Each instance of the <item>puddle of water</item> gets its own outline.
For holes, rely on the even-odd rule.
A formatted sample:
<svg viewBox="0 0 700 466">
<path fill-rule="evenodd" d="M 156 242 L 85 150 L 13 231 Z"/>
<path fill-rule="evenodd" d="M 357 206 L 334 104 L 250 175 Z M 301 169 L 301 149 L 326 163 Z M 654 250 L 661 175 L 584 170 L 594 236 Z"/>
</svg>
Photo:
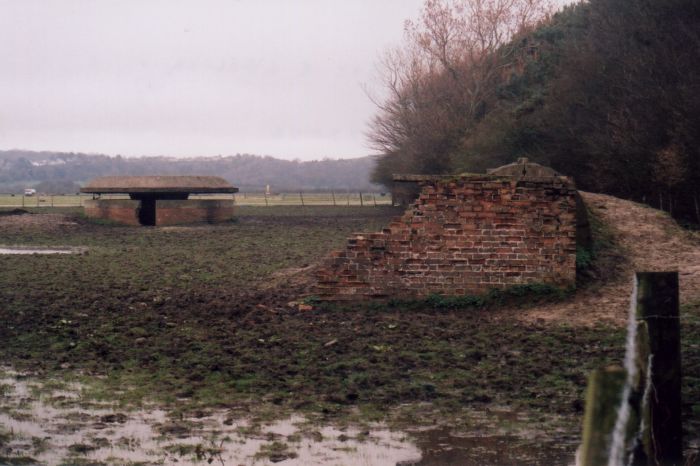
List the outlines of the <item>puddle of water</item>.
<svg viewBox="0 0 700 466">
<path fill-rule="evenodd" d="M 76 462 L 80 459 L 107 465 L 139 464 L 226 465 L 318 465 L 415 466 L 460 465 L 466 466 L 535 465 L 571 465 L 577 440 L 562 433 L 559 438 L 543 437 L 536 427 L 526 430 L 503 426 L 505 422 L 519 424 L 520 416 L 504 407 L 497 407 L 469 416 L 470 431 L 469 435 L 458 435 L 448 428 L 415 429 L 408 433 L 393 431 L 380 424 L 371 425 L 368 429 L 313 424 L 300 415 L 260 425 L 246 418 L 234 419 L 225 411 L 216 411 L 191 418 L 173 419 L 164 411 L 155 407 L 134 411 L 121 411 L 114 405 L 82 399 L 82 385 L 74 383 L 43 384 L 37 379 L 0 367 L 0 457 L 32 457 L 40 464 L 51 466 Z"/>
<path fill-rule="evenodd" d="M 42 254 L 80 254 L 85 252 L 87 248 L 68 248 L 70 247 L 62 248 L 47 248 L 25 247 L 0 247 L 0 255 L 19 255 Z"/>
<path fill-rule="evenodd" d="M 164 410 L 150 409 L 133 412 L 122 412 L 107 404 L 84 403 L 80 396 L 81 388 L 79 384 L 69 384 L 58 390 L 51 390 L 30 379 L 6 370 L 0 381 L 0 434 L 9 434 L 9 441 L 0 445 L 0 457 L 33 457 L 39 464 L 58 465 L 80 458 L 107 464 L 143 463 L 148 464 L 235 464 L 268 465 L 283 461 L 285 465 L 391 465 L 421 459 L 420 451 L 403 433 L 391 431 L 379 425 L 367 432 L 354 428 L 310 425 L 301 415 L 259 426 L 252 425 L 248 419 L 231 420 L 224 411 L 197 418 L 171 420 Z"/>
</svg>

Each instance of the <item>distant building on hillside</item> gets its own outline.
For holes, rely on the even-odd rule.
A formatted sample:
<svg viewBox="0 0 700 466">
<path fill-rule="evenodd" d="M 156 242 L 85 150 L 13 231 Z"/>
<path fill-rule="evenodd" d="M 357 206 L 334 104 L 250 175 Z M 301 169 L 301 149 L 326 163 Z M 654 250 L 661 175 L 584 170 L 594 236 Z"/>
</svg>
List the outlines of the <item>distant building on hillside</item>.
<svg viewBox="0 0 700 466">
<path fill-rule="evenodd" d="M 232 220 L 234 213 L 234 200 L 232 195 L 230 199 L 189 199 L 189 194 L 233 194 L 239 190 L 222 178 L 213 176 L 107 176 L 97 178 L 81 188 L 81 192 L 93 194 L 93 199 L 85 202 L 85 214 L 89 217 L 109 220 L 131 225 L 149 225 L 154 226 L 199 223 L 218 223 Z M 107 194 L 127 194 L 130 199 L 101 199 L 100 196 Z"/>
</svg>

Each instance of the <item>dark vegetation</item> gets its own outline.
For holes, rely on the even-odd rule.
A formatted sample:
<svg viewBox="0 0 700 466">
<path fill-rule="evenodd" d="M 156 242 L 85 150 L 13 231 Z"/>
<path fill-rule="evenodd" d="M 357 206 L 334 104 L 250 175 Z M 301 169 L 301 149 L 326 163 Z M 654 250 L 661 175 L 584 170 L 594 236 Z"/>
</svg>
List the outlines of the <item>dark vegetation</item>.
<svg viewBox="0 0 700 466">
<path fill-rule="evenodd" d="M 0 192 L 11 193 L 21 192 L 24 188 L 35 187 L 40 193 L 55 194 L 77 193 L 78 185 L 98 176 L 113 175 L 142 175 L 146 174 L 169 175 L 214 175 L 223 177 L 244 191 L 263 191 L 268 183 L 274 192 L 327 190 L 377 191 L 379 186 L 369 183 L 369 175 L 375 162 L 373 157 L 363 157 L 355 159 L 310 161 L 306 162 L 282 160 L 267 156 L 240 154 L 234 156 L 201 158 L 142 157 L 130 158 L 92 154 L 48 152 L 38 152 L 12 150 L 0 152 Z"/>
<path fill-rule="evenodd" d="M 532 16 L 515 29 L 507 19 L 487 14 L 477 16 L 458 8 L 462 1 L 427 1 L 421 21 L 407 29 L 407 44 L 401 52 L 413 60 L 391 59 L 386 81 L 391 92 L 370 128 L 370 138 L 382 154 L 372 179 L 389 185 L 392 173 L 434 173 L 477 172 L 511 162 L 523 155 L 574 177 L 579 188 L 643 202 L 670 212 L 678 218 L 700 223 L 700 132 L 700 3 L 694 0 L 592 0 L 569 6 L 550 17 Z M 475 44 L 462 39 L 471 33 L 465 24 L 477 24 L 483 32 L 495 30 L 498 25 L 512 32 L 511 39 Z M 515 2 L 523 6 L 532 2 Z"/>
<path fill-rule="evenodd" d="M 363 303 L 360 307 L 380 310 L 395 309 L 411 310 L 428 308 L 438 310 L 453 310 L 458 309 L 464 311 L 472 309 L 488 309 L 499 306 L 510 305 L 534 305 L 563 299 L 574 290 L 557 287 L 547 284 L 534 283 L 529 284 L 516 285 L 503 289 L 494 288 L 481 295 L 446 296 L 438 294 L 433 294 L 423 299 L 413 299 L 409 300 L 393 299 L 386 301 L 378 301 L 371 303 Z M 338 310 L 339 303 L 326 303 L 313 296 L 305 298 L 306 303 L 318 305 L 321 309 L 332 310 Z M 352 303 L 347 307 L 356 307 Z"/>
<path fill-rule="evenodd" d="M 622 273 L 621 268 L 626 260 L 624 253 L 619 244 L 615 241 L 615 237 L 609 225 L 604 222 L 595 211 L 587 208 L 587 216 L 591 233 L 591 244 L 577 245 L 576 254 L 576 275 L 577 287 L 584 287 L 599 286 L 618 277 Z"/>
</svg>

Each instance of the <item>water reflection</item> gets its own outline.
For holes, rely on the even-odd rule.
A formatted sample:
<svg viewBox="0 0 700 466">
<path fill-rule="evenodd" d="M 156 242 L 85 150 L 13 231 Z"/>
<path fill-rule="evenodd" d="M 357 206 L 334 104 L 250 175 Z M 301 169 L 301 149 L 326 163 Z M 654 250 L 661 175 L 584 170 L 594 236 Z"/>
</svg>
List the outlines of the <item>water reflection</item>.
<svg viewBox="0 0 700 466">
<path fill-rule="evenodd" d="M 0 255 L 20 255 L 43 254 L 80 254 L 85 252 L 86 248 L 44 248 L 14 247 L 0 247 Z"/>
<path fill-rule="evenodd" d="M 299 415 L 262 425 L 252 423 L 250 419 L 233 420 L 223 411 L 197 417 L 173 420 L 163 410 L 149 409 L 132 412 L 121 412 L 108 405 L 96 405 L 80 399 L 81 386 L 73 383 L 58 390 L 52 390 L 28 378 L 6 373 L 0 380 L 2 399 L 0 405 L 0 435 L 4 439 L 0 445 L 0 457 L 33 458 L 37 464 L 56 465 L 90 460 L 90 464 L 244 464 L 265 465 L 283 462 L 287 465 L 393 465 L 403 462 L 414 462 L 420 459 L 420 451 L 403 433 L 390 431 L 379 424 L 366 431 L 355 428 L 342 428 L 331 426 L 315 426 Z"/>
<path fill-rule="evenodd" d="M 470 418 L 474 428 L 469 435 L 457 435 L 449 427 L 398 433 L 378 423 L 366 428 L 317 425 L 300 416 L 267 423 L 257 422 L 249 418 L 237 418 L 227 411 L 203 412 L 192 418 L 173 417 L 157 407 L 135 411 L 120 411 L 116 406 L 83 399 L 80 384 L 43 382 L 7 369 L 0 369 L 0 464 L 12 463 L 7 458 L 24 458 L 26 464 L 60 465 L 65 464 L 91 464 L 98 465 L 149 464 L 298 465 L 436 466 L 441 465 L 571 465 L 578 439 L 562 434 L 559 438 L 543 437 L 536 431 L 498 428 L 499 423 L 517 421 L 518 415 L 508 410 L 489 410 Z"/>
</svg>

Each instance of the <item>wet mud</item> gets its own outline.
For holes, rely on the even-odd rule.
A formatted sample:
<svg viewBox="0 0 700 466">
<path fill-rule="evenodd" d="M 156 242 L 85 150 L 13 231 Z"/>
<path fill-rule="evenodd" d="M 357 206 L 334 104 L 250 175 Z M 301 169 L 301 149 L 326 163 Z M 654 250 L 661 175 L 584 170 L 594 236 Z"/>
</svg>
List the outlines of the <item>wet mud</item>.
<svg viewBox="0 0 700 466">
<path fill-rule="evenodd" d="M 396 211 L 389 209 L 257 209 L 241 210 L 238 220 L 228 225 L 146 229 L 89 223 L 78 215 L 44 214 L 8 216 L 0 218 L 0 243 L 13 246 L 88 247 L 89 254 L 0 256 L 0 361 L 43 385 L 33 390 L 28 382 L 26 400 L 15 407 L 16 383 L 3 384 L 3 423 L 35 420 L 25 435 L 16 438 L 7 429 L 0 431 L 0 458 L 39 457 L 46 436 L 66 454 L 108 463 L 102 453 L 141 454 L 147 451 L 120 429 L 126 425 L 144 442 L 162 436 L 159 453 L 183 461 L 208 461 L 216 449 L 259 441 L 242 455 L 241 462 L 301 461 L 308 424 L 312 440 L 325 437 L 341 443 L 319 448 L 330 455 L 350 448 L 346 437 L 376 437 L 407 456 L 388 456 L 397 464 L 568 464 L 573 458 L 579 437 L 586 378 L 591 369 L 622 361 L 625 329 L 608 320 L 595 321 L 596 307 L 576 310 L 587 314 L 585 323 L 540 317 L 536 309 L 570 309 L 579 299 L 578 293 L 544 305 L 535 300 L 506 308 L 464 309 L 369 304 L 354 308 L 289 305 L 305 293 L 315 263 L 354 231 L 378 230 Z M 700 405 L 700 323 L 698 307 L 687 303 L 683 310 L 684 415 L 691 447 L 697 436 Z M 262 428 L 301 417 L 303 426 L 278 437 Z M 72 411 L 56 413 L 56 424 L 40 421 L 47 416 L 31 411 L 35 402 Z M 31 431 L 37 426 L 51 431 Z"/>
</svg>

